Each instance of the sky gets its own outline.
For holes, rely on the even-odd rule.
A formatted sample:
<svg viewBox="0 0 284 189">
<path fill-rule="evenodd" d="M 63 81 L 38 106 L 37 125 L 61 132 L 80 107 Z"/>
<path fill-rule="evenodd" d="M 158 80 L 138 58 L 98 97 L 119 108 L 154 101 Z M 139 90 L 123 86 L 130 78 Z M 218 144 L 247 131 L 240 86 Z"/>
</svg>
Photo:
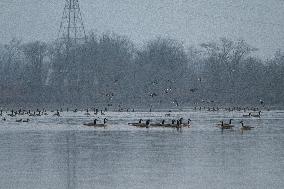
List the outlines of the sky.
<svg viewBox="0 0 284 189">
<path fill-rule="evenodd" d="M 279 49 L 284 50 L 284 0 L 79 0 L 87 33 L 93 30 L 99 34 L 105 32 L 114 32 L 121 35 L 127 36 L 137 44 L 143 44 L 147 41 L 160 36 L 173 38 L 184 42 L 186 46 L 196 46 L 205 42 L 216 41 L 223 36 L 234 40 L 243 39 L 253 46 L 259 49 L 258 54 L 261 57 L 271 57 Z M 21 39 L 25 42 L 38 40 L 47 41 L 51 41 L 57 38 L 65 0 L 0 0 L 0 43 L 6 43 L 13 38 L 17 38 Z"/>
</svg>

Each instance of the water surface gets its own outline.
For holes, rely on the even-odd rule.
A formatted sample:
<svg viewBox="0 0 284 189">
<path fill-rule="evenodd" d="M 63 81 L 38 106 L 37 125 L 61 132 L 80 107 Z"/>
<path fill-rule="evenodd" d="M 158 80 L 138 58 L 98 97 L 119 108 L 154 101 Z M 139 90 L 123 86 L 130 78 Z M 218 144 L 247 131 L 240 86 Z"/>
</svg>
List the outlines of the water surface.
<svg viewBox="0 0 284 189">
<path fill-rule="evenodd" d="M 61 117 L 46 116 L 42 117 L 32 117 L 30 123 L 15 123 L 16 118 L 9 118 L 6 122 L 0 121 L 0 188 L 19 188 L 23 189 L 38 188 L 66 188 L 70 189 L 77 188 L 119 188 L 123 189 L 128 188 L 211 188 L 233 188 L 256 188 L 260 189 L 275 188 L 284 188 L 284 154 L 283 150 L 284 142 L 284 111 L 271 111 L 263 112 L 262 118 L 242 118 L 242 112 L 213 112 L 188 110 L 184 112 L 174 112 L 171 117 L 166 119 L 183 117 L 192 119 L 192 128 L 186 128 L 181 131 L 165 128 L 152 128 L 148 129 L 131 127 L 126 123 L 135 121 L 140 118 L 149 118 L 155 122 L 164 118 L 165 112 L 153 113 L 138 112 L 132 113 L 125 113 L 109 112 L 104 116 L 99 116 L 100 121 L 106 116 L 109 120 L 109 127 L 97 129 L 84 127 L 82 123 L 92 121 L 94 116 L 85 116 L 83 112 L 73 113 L 64 112 Z M 221 120 L 227 120 L 234 117 L 235 130 L 222 132 L 214 126 Z M 241 119 L 248 125 L 255 126 L 253 130 L 241 133 L 239 129 Z"/>
</svg>

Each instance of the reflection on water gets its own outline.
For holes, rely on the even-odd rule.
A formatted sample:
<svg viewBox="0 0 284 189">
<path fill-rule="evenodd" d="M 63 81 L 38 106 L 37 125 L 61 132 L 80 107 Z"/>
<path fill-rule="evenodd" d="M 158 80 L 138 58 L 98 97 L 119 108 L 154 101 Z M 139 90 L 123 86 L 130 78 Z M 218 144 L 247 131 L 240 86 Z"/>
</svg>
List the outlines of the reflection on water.
<svg viewBox="0 0 284 189">
<path fill-rule="evenodd" d="M 0 134 L 0 188 L 107 188 L 234 188 L 284 188 L 283 180 L 284 158 L 283 146 L 284 136 L 283 114 L 267 113 L 262 119 L 248 119 L 245 121 L 257 129 L 242 133 L 238 130 L 221 132 L 213 125 L 223 118 L 227 118 L 224 114 L 216 113 L 199 113 L 191 112 L 189 116 L 193 118 L 193 127 L 180 132 L 172 129 L 145 129 L 131 128 L 124 124 L 123 120 L 134 120 L 135 116 L 123 115 L 109 115 L 113 118 L 110 128 L 102 129 L 84 128 L 78 123 L 90 118 L 79 118 L 73 115 L 66 116 L 70 123 L 65 125 L 65 116 L 60 120 L 54 120 L 52 125 L 47 124 L 47 120 L 38 120 L 26 125 L 17 125 L 11 121 L 1 125 Z M 232 115 L 233 117 L 237 120 L 239 115 Z M 147 116 L 160 117 L 152 114 Z"/>
</svg>

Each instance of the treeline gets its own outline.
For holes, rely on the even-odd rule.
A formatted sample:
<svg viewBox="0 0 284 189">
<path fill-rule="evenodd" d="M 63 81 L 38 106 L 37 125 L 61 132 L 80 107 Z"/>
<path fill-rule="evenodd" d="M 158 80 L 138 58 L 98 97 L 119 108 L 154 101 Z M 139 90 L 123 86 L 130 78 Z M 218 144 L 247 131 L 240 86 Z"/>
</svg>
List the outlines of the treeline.
<svg viewBox="0 0 284 189">
<path fill-rule="evenodd" d="M 276 52 L 274 57 L 269 60 L 262 60 L 253 56 L 253 52 L 257 50 L 249 45 L 243 40 L 235 41 L 223 38 L 216 42 L 202 44 L 198 47 L 186 48 L 181 42 L 171 39 L 157 38 L 146 43 L 143 47 L 139 48 L 127 38 L 113 34 L 104 34 L 100 36 L 91 34 L 84 43 L 68 48 L 62 43 L 56 42 L 49 44 L 41 42 L 22 43 L 18 40 L 13 39 L 10 43 L 0 47 L 0 104 L 23 104 L 27 103 L 46 104 L 70 104 L 93 105 L 97 103 L 110 104 L 127 104 L 136 105 L 157 104 L 170 106 L 189 105 L 207 103 L 222 104 L 227 103 L 244 105 L 249 104 L 258 104 L 262 101 L 267 104 L 274 105 L 284 104 L 284 53 Z"/>
</svg>

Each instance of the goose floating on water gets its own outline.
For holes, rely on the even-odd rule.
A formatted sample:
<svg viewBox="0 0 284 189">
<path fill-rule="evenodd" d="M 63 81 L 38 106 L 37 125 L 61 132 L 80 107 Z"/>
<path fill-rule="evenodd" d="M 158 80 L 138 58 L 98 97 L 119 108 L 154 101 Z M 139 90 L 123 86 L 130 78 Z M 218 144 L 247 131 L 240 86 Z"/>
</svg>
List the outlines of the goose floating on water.
<svg viewBox="0 0 284 189">
<path fill-rule="evenodd" d="M 243 117 L 251 117 L 251 112 L 248 114 L 244 114 Z"/>
<path fill-rule="evenodd" d="M 15 121 L 17 122 L 22 122 L 22 119 L 18 119 L 18 120 Z"/>
<path fill-rule="evenodd" d="M 106 127 L 107 125 L 106 126 L 107 118 L 104 118 L 104 120 L 103 124 L 97 124 L 97 120 L 98 121 L 96 118 L 93 122 L 89 123 L 85 123 L 84 126 L 88 126 L 99 127 Z"/>
<path fill-rule="evenodd" d="M 244 130 L 252 130 L 250 129 L 255 128 L 250 126 L 245 126 L 243 122 L 244 121 L 239 122 L 241 123 L 241 128 L 239 129 Z"/>
<path fill-rule="evenodd" d="M 183 118 L 181 118 L 177 120 L 172 120 L 171 124 L 163 124 L 164 127 L 173 128 L 182 129 L 180 128 L 186 127 L 190 127 L 191 125 L 190 126 L 191 119 L 188 119 L 187 123 L 183 123 Z"/>
<path fill-rule="evenodd" d="M 230 119 L 229 123 L 224 123 L 222 120 L 221 123 L 216 126 L 220 128 L 223 129 L 231 129 L 235 126 L 233 125 L 232 124 L 232 120 L 234 119 Z"/>
<path fill-rule="evenodd" d="M 135 123 L 128 123 L 128 125 L 137 126 L 142 123 L 143 120 L 141 118 L 138 123 L 133 122 Z"/>
<path fill-rule="evenodd" d="M 163 127 L 165 124 L 165 120 L 161 120 L 163 121 L 160 123 L 154 123 L 149 126 L 153 127 Z"/>
<path fill-rule="evenodd" d="M 30 121 L 29 119 L 25 119 L 27 120 L 23 120 L 22 122 L 26 122 L 26 123 Z"/>
<path fill-rule="evenodd" d="M 189 118 L 187 123 L 183 123 L 182 126 L 185 127 L 189 127 L 187 128 L 191 127 L 191 123 L 190 125 L 191 119 L 190 120 Z"/>
<path fill-rule="evenodd" d="M 101 110 L 101 115 L 105 115 L 106 114 L 102 111 L 104 110 Z"/>
<path fill-rule="evenodd" d="M 142 127 L 149 128 L 150 124 L 150 120 L 146 120 L 146 122 L 144 123 L 141 122 L 144 120 L 140 119 L 138 123 L 128 123 L 128 125 L 131 125 L 137 127 Z"/>
<path fill-rule="evenodd" d="M 251 114 L 252 117 L 255 117 L 260 118 L 261 114 L 261 111 L 259 111 L 258 114 Z"/>
<path fill-rule="evenodd" d="M 60 114 L 58 110 L 57 111 L 53 116 L 57 116 L 60 117 Z"/>
</svg>

